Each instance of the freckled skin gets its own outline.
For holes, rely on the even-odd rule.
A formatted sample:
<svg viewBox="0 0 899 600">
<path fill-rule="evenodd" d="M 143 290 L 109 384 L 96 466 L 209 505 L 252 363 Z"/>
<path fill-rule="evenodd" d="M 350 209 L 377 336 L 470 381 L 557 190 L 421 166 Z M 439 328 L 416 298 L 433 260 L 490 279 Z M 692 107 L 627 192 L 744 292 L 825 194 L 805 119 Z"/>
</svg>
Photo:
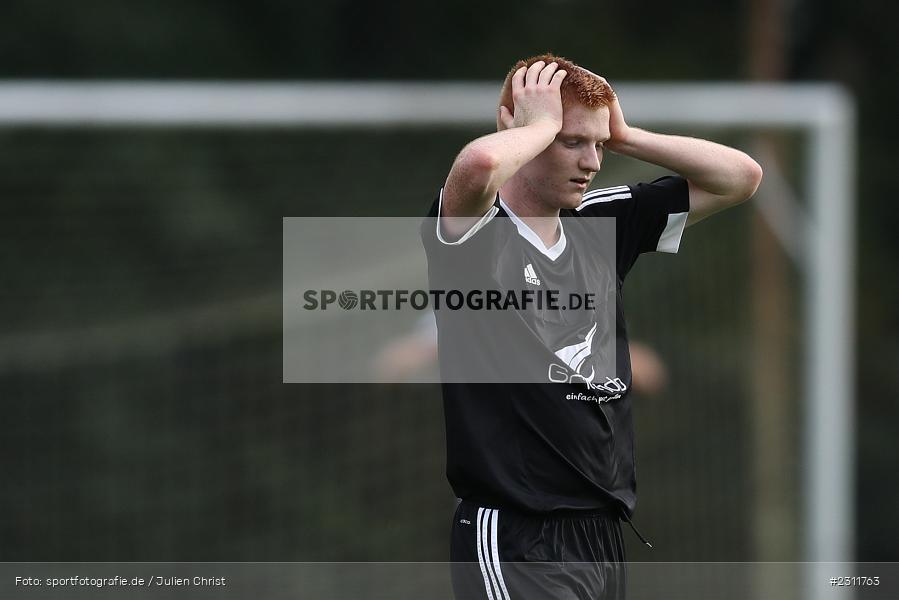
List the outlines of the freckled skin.
<svg viewBox="0 0 899 600">
<path fill-rule="evenodd" d="M 557 217 L 559 209 L 579 207 L 587 185 L 600 169 L 603 145 L 618 154 L 656 165 L 678 174 L 687 180 L 690 206 L 687 226 L 747 199 L 755 192 L 762 178 L 761 166 L 741 151 L 701 139 L 659 134 L 627 125 L 618 98 L 612 93 L 605 108 L 591 109 L 576 101 L 563 104 L 561 86 L 568 73 L 555 61 L 546 64 L 542 59 L 515 70 L 510 79 L 512 106 L 500 104 L 497 110 L 497 132 L 472 140 L 458 155 L 444 185 L 443 215 L 457 220 L 446 224 L 448 235 L 461 235 L 491 208 L 497 192 L 520 217 Z M 568 69 L 578 69 L 597 79 L 607 89 L 608 83 L 601 77 L 574 64 Z M 548 227 L 540 236 L 551 240 L 554 236 Z"/>
<path fill-rule="evenodd" d="M 531 205 L 540 213 L 565 208 L 571 209 L 580 205 L 585 190 L 572 183 L 572 178 L 585 177 L 588 184 L 600 169 L 603 151 L 602 145 L 609 137 L 609 110 L 606 106 L 594 109 L 578 104 L 565 107 L 562 128 L 552 143 L 536 157 L 521 168 L 516 175 L 514 187 L 521 194 L 516 194 L 518 200 Z"/>
</svg>

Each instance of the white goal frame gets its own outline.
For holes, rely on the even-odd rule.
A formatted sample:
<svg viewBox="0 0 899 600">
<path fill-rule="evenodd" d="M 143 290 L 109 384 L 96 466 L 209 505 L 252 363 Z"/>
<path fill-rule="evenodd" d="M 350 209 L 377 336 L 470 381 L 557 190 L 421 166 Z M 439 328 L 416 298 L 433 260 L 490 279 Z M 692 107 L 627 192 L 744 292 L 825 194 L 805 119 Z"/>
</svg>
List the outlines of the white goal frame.
<svg viewBox="0 0 899 600">
<path fill-rule="evenodd" d="M 844 89 L 828 84 L 789 84 L 701 83 L 673 84 L 623 83 L 615 86 L 624 101 L 629 121 L 639 124 L 737 128 L 747 131 L 769 128 L 797 130 L 808 136 L 809 148 L 805 186 L 808 194 L 808 216 L 797 225 L 798 249 L 785 248 L 806 274 L 803 298 L 805 363 L 804 383 L 806 416 L 802 459 L 804 524 L 803 559 L 810 562 L 851 561 L 854 557 L 854 363 L 855 197 L 856 157 L 855 106 Z M 0 81 L 0 128 L 28 126 L 105 127 L 205 127 L 230 128 L 266 126 L 296 128 L 470 126 L 492 125 L 498 86 L 494 83 L 453 83 L 263 82 L 217 83 Z"/>
</svg>

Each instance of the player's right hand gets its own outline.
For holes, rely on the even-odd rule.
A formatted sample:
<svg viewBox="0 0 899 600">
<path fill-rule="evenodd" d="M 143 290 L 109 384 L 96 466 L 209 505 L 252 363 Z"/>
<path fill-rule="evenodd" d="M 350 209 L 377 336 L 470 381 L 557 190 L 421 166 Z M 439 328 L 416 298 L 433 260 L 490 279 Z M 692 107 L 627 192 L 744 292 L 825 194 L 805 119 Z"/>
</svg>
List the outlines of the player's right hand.
<svg viewBox="0 0 899 600">
<path fill-rule="evenodd" d="M 560 89 L 563 80 L 567 73 L 563 70 L 558 70 L 558 64 L 554 62 L 547 64 L 543 61 L 537 61 L 529 67 L 522 67 L 513 74 L 511 82 L 513 106 L 511 112 L 507 106 L 500 106 L 500 121 L 504 129 L 527 126 L 542 122 L 552 124 L 557 132 L 562 128 L 563 112 Z"/>
</svg>

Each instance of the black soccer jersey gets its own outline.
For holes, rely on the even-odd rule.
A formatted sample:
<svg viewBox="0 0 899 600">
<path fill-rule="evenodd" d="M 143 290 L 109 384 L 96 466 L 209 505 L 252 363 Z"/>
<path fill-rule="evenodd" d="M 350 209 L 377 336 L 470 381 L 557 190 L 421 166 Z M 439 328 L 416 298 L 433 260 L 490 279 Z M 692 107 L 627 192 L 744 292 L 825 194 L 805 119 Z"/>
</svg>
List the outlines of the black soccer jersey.
<svg viewBox="0 0 899 600">
<path fill-rule="evenodd" d="M 502 299 L 511 291 L 558 289 L 563 307 L 532 303 L 509 310 L 436 310 L 446 425 L 448 478 L 457 496 L 477 504 L 535 512 L 634 510 L 635 498 L 634 438 L 630 398 L 631 376 L 626 327 L 621 304 L 622 283 L 640 253 L 650 251 L 677 252 L 689 208 L 687 182 L 681 177 L 667 177 L 648 183 L 589 191 L 578 209 L 560 211 L 560 240 L 549 249 L 499 197 L 489 212 L 459 240 L 448 243 L 441 234 L 438 221 L 443 193 L 436 199 L 421 229 L 432 289 L 494 290 Z M 595 304 L 568 311 L 564 300 L 580 291 L 589 291 Z"/>
</svg>

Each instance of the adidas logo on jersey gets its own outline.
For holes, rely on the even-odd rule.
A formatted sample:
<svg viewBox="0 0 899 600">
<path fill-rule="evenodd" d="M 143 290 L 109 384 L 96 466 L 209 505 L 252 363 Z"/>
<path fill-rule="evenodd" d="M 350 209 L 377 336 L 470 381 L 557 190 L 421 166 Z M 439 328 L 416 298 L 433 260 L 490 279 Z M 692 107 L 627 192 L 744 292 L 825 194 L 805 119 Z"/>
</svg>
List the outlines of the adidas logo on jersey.
<svg viewBox="0 0 899 600">
<path fill-rule="evenodd" d="M 540 279 L 537 278 L 536 273 L 531 263 L 528 263 L 524 269 L 524 273 L 525 281 L 530 284 L 537 286 L 541 285 Z"/>
</svg>

